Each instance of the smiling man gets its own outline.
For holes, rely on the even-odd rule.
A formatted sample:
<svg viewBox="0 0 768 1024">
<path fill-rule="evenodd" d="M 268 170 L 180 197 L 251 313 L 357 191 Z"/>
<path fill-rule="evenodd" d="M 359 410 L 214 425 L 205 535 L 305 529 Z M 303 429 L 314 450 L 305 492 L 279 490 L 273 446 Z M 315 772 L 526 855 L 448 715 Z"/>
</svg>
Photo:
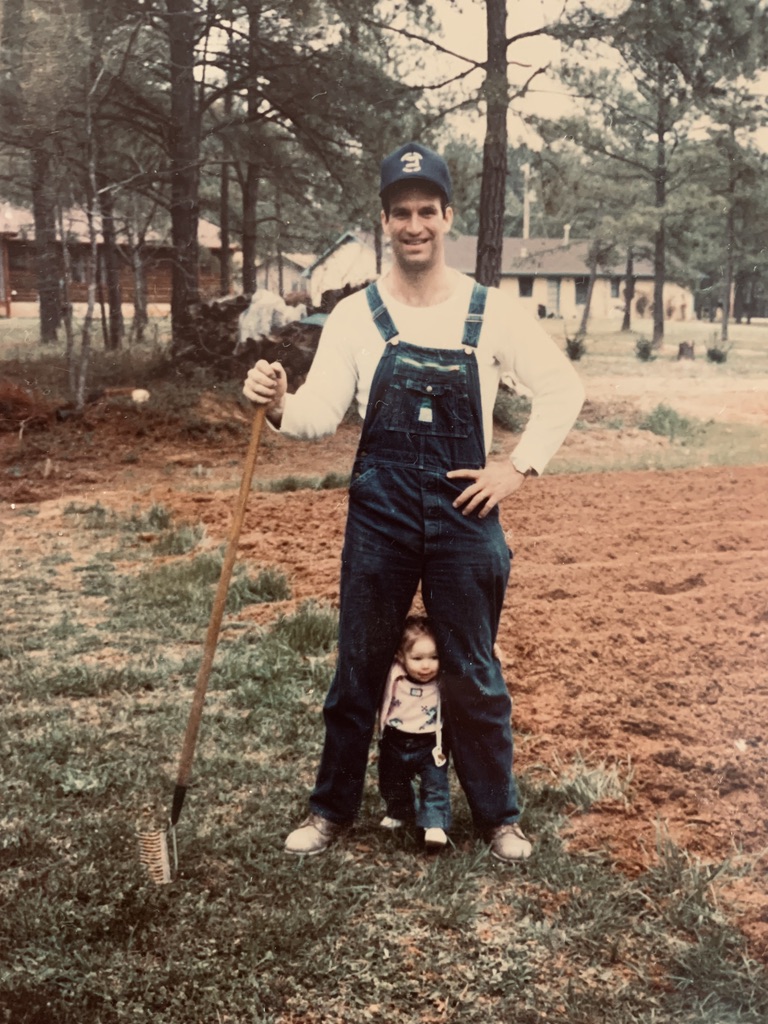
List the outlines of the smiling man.
<svg viewBox="0 0 768 1024">
<path fill-rule="evenodd" d="M 325 741 L 307 818 L 285 840 L 288 853 L 321 854 L 357 816 L 362 796 L 370 745 L 388 672 L 418 585 L 433 627 L 443 674 L 445 733 L 477 829 L 500 861 L 527 859 L 532 849 L 519 824 L 521 812 L 512 764 L 511 702 L 494 648 L 512 557 L 499 520 L 499 503 L 519 491 L 528 477 L 540 474 L 571 428 L 583 401 L 583 389 L 573 367 L 537 322 L 506 294 L 479 285 L 446 265 L 444 242 L 453 220 L 450 173 L 442 156 L 418 142 L 409 142 L 386 157 L 381 166 L 382 225 L 392 247 L 393 265 L 384 278 L 339 303 L 328 318 L 306 383 L 292 396 L 281 364 L 259 361 L 248 374 L 243 391 L 250 400 L 267 405 L 268 420 L 288 435 L 309 438 L 334 432 L 354 398 L 364 423 L 351 481 L 341 572 L 338 665 L 324 705 Z M 532 415 L 510 459 L 489 461 L 495 398 L 502 373 L 522 383 L 533 393 Z"/>
</svg>

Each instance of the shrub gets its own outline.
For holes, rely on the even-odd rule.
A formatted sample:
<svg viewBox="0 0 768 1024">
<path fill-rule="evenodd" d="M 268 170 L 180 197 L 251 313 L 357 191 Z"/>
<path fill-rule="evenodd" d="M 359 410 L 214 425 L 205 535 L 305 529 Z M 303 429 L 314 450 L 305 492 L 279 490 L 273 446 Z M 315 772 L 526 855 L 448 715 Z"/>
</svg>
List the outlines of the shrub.
<svg viewBox="0 0 768 1024">
<path fill-rule="evenodd" d="M 497 394 L 493 412 L 494 421 L 502 428 L 516 434 L 523 430 L 530 414 L 531 406 L 529 399 L 511 392 L 504 388 L 500 388 Z"/>
<path fill-rule="evenodd" d="M 670 441 L 690 439 L 696 434 L 696 424 L 692 421 L 683 417 L 675 410 L 665 404 L 661 403 L 642 420 L 639 425 L 639 429 L 649 431 L 659 436 L 668 437 Z"/>
<path fill-rule="evenodd" d="M 655 358 L 654 351 L 654 346 L 652 340 L 640 337 L 635 341 L 635 351 L 637 358 L 643 361 L 650 361 Z"/>
<path fill-rule="evenodd" d="M 579 361 L 586 352 L 586 345 L 583 337 L 578 335 L 572 338 L 566 336 L 566 353 L 572 361 Z"/>
<path fill-rule="evenodd" d="M 720 364 L 726 362 L 730 346 L 725 347 L 719 344 L 715 343 L 706 349 L 706 354 L 708 361 Z"/>
</svg>

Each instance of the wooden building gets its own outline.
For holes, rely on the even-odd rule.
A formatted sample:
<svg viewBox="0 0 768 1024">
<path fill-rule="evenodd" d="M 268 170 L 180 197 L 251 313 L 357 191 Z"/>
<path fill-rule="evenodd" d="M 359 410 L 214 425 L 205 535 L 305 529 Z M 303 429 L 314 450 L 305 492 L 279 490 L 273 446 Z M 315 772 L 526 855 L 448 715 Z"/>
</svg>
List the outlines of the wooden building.
<svg viewBox="0 0 768 1024">
<path fill-rule="evenodd" d="M 7 204 L 0 204 L 0 307 L 7 317 L 12 316 L 13 302 L 28 303 L 37 301 L 37 271 L 33 212 Z M 142 254 L 148 302 L 152 304 L 167 304 L 171 302 L 173 250 L 169 240 L 153 232 L 147 239 Z M 71 301 L 78 303 L 87 301 L 86 268 L 90 254 L 85 217 L 83 211 L 70 211 L 65 222 L 72 274 Z M 199 283 L 201 295 L 205 298 L 219 296 L 221 243 L 218 226 L 201 219 L 199 223 L 200 267 Z M 135 296 L 135 279 L 131 247 L 123 234 L 117 239 L 121 259 L 120 279 L 123 302 L 132 303 Z M 99 284 L 105 280 L 102 261 L 103 243 L 100 243 Z"/>
</svg>

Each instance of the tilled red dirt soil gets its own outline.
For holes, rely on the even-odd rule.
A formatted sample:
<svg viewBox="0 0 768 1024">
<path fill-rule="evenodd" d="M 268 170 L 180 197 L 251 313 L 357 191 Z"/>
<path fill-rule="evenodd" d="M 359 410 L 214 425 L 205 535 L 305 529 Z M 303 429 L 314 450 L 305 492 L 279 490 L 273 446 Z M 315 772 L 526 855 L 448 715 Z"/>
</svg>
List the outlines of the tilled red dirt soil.
<svg viewBox="0 0 768 1024">
<path fill-rule="evenodd" d="M 729 887 L 738 920 L 758 956 L 768 954 L 768 671 L 768 467 L 550 476 L 530 481 L 503 509 L 503 522 L 516 557 L 499 640 L 514 702 L 518 771 L 560 770 L 581 757 L 587 766 L 616 767 L 629 784 L 627 800 L 602 801 L 590 813 L 573 815 L 566 834 L 574 849 L 607 849 L 618 866 L 632 874 L 653 859 L 660 830 L 695 857 L 716 862 L 729 857 L 748 871 Z M 82 434 L 78 443 L 53 449 L 42 441 L 18 463 L 11 451 L 5 464 L 18 467 L 3 479 L 3 523 L 32 562 L 45 550 L 46 534 L 72 528 L 60 513 L 72 499 L 97 501 L 111 510 L 162 502 L 178 521 L 204 522 L 210 540 L 223 541 L 230 518 L 243 450 L 242 437 L 217 447 L 144 443 L 138 456 L 118 439 L 83 450 Z M 241 554 L 257 566 L 276 566 L 289 577 L 294 597 L 277 612 L 309 598 L 336 602 L 346 491 L 306 491 L 252 494 L 241 539 Z M 257 472 L 262 478 L 349 470 L 356 438 L 356 428 L 347 425 L 335 438 L 312 446 L 265 436 Z M 36 503 L 43 514 L 22 523 L 5 515 L 10 503 Z M 259 605 L 242 613 L 253 619 L 276 613 L 275 606 Z"/>
</svg>

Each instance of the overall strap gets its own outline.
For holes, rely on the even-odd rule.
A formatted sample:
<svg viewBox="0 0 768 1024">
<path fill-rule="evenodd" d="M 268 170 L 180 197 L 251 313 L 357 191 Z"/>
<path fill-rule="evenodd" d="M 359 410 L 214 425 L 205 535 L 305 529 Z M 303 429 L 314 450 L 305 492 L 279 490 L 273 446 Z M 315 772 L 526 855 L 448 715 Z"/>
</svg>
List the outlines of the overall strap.
<svg viewBox="0 0 768 1024">
<path fill-rule="evenodd" d="M 487 296 L 487 288 L 475 281 L 473 288 L 468 311 L 465 321 L 464 332 L 461 344 L 465 347 L 477 347 L 482 326 Z"/>
<path fill-rule="evenodd" d="M 382 299 L 378 288 L 375 282 L 370 282 L 365 292 L 368 304 L 375 324 L 385 342 L 389 342 L 392 338 L 396 337 L 399 333 Z"/>
</svg>

